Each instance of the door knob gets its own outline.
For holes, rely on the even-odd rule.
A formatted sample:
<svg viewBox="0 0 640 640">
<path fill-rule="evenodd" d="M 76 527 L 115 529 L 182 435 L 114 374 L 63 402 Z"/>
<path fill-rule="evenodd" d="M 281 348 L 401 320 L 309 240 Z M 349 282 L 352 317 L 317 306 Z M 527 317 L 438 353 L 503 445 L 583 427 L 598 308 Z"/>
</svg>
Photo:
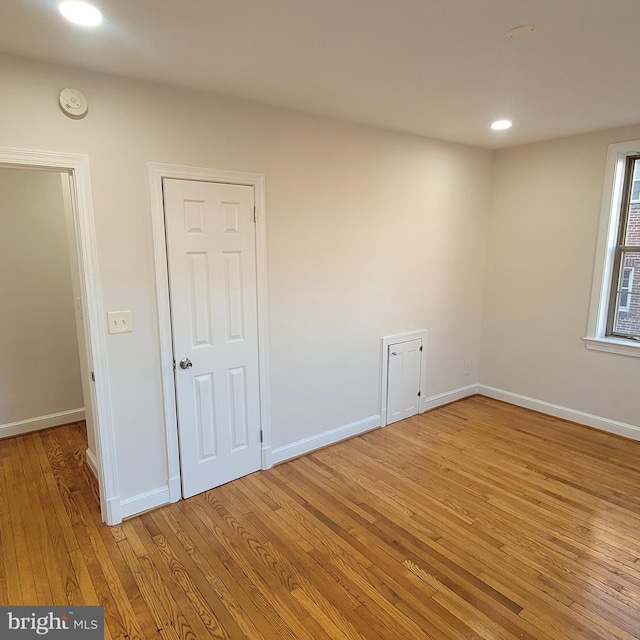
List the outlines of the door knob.
<svg viewBox="0 0 640 640">
<path fill-rule="evenodd" d="M 192 367 L 193 365 L 190 359 L 188 358 L 182 358 L 179 363 L 180 367 L 183 369 L 188 369 Z"/>
</svg>

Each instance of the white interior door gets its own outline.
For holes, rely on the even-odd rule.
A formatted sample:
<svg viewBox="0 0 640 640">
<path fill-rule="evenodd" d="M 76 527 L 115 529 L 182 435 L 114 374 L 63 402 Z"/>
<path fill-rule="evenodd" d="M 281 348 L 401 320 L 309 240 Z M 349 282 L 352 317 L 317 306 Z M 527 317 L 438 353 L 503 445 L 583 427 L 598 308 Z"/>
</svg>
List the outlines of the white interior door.
<svg viewBox="0 0 640 640">
<path fill-rule="evenodd" d="M 255 249 L 254 194 L 251 186 L 168 179 L 163 179 L 171 308 L 177 409 L 183 496 L 188 497 L 260 469 L 261 461 Z"/>
<path fill-rule="evenodd" d="M 388 374 L 387 425 L 417 414 L 419 410 L 422 345 L 422 340 L 418 339 L 390 345 L 388 347 Z"/>
</svg>

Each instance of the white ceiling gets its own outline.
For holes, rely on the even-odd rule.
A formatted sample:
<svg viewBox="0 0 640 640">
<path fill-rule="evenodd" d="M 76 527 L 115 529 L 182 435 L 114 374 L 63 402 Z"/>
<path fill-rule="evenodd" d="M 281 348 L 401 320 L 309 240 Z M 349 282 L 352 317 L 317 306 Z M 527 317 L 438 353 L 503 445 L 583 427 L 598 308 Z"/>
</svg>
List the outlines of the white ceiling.
<svg viewBox="0 0 640 640">
<path fill-rule="evenodd" d="M 99 29 L 75 28 L 58 14 L 55 0 L 0 0 L 0 51 L 22 56 L 241 97 L 339 119 L 490 148 L 500 147 L 640 122 L 640 69 L 639 58 L 640 0 L 95 0 L 106 19 Z M 513 41 L 504 37 L 509 28 L 532 23 L 538 30 L 528 38 Z M 512 118 L 515 127 L 505 132 L 492 132 L 488 125 L 495 118 Z"/>
</svg>

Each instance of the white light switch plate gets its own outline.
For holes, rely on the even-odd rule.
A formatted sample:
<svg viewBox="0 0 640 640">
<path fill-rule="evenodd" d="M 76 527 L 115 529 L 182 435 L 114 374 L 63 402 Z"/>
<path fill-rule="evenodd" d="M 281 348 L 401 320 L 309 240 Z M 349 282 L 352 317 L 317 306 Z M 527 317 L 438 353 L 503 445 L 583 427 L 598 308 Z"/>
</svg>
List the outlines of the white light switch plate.
<svg viewBox="0 0 640 640">
<path fill-rule="evenodd" d="M 107 312 L 108 320 L 108 330 L 110 334 L 128 332 L 132 332 L 132 326 L 131 311 Z"/>
</svg>

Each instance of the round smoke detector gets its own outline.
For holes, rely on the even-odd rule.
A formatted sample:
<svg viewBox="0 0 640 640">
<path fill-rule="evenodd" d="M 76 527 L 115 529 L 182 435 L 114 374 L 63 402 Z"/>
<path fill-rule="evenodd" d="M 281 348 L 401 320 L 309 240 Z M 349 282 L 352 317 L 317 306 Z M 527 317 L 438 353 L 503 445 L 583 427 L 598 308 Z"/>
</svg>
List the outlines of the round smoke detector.
<svg viewBox="0 0 640 640">
<path fill-rule="evenodd" d="M 504 35 L 509 39 L 514 40 L 527 38 L 537 31 L 538 29 L 535 25 L 528 24 L 524 25 L 517 26 L 507 31 Z"/>
<path fill-rule="evenodd" d="M 71 117 L 80 118 L 86 114 L 88 108 L 88 104 L 86 98 L 82 92 L 76 89 L 70 88 L 65 88 L 59 92 L 59 100 L 62 110 Z"/>
</svg>

